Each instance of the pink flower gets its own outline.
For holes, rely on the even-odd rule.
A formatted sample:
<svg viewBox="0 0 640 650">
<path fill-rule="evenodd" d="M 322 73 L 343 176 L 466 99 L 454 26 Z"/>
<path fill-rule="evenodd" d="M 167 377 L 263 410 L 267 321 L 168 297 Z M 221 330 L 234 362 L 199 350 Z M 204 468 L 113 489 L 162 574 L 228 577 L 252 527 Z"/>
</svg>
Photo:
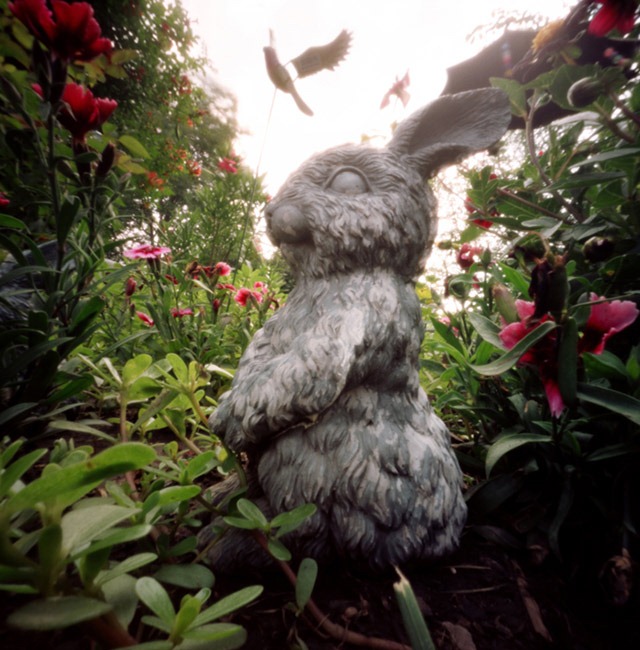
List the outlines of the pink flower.
<svg viewBox="0 0 640 650">
<path fill-rule="evenodd" d="M 380 106 L 381 109 L 385 108 L 390 102 L 391 96 L 396 96 L 402 103 L 405 108 L 410 98 L 410 95 L 406 89 L 410 85 L 409 71 L 407 71 L 401 80 L 396 77 L 396 81 L 394 83 L 384 96 Z"/>
<path fill-rule="evenodd" d="M 268 290 L 268 288 L 266 284 L 260 281 L 256 281 L 254 284 L 254 289 L 260 290 L 262 293 L 266 293 Z"/>
<path fill-rule="evenodd" d="M 185 316 L 192 316 L 194 313 L 191 308 L 177 309 L 179 308 L 171 308 L 170 313 L 175 318 L 182 318 Z"/>
<path fill-rule="evenodd" d="M 247 307 L 245 306 L 253 299 L 259 303 L 263 300 L 262 294 L 256 291 L 252 291 L 247 288 L 240 288 L 235 294 L 234 299 L 239 305 Z"/>
<path fill-rule="evenodd" d="M 95 19 L 92 6 L 86 2 L 67 3 L 62 0 L 50 0 L 53 12 L 49 10 L 44 0 L 16 0 L 9 4 L 10 11 L 28 28 L 30 32 L 50 49 L 58 57 L 67 61 L 76 60 L 89 61 L 102 54 L 109 55 L 113 47 L 110 40 L 101 36 L 101 28 Z"/>
<path fill-rule="evenodd" d="M 230 275 L 231 271 L 230 265 L 224 262 L 217 262 L 214 267 L 214 272 L 219 276 L 226 276 Z"/>
<path fill-rule="evenodd" d="M 475 256 L 479 256 L 484 250 L 478 246 L 472 246 L 468 243 L 463 243 L 457 254 L 456 259 L 460 267 L 465 270 L 469 269 L 477 260 L 474 259 Z"/>
<path fill-rule="evenodd" d="M 136 316 L 144 323 L 148 326 L 151 327 L 155 324 L 152 318 L 144 312 L 136 311 Z"/>
<path fill-rule="evenodd" d="M 590 352 L 594 354 L 601 354 L 605 347 L 606 342 L 609 338 L 632 324 L 637 318 L 639 311 L 637 306 L 632 301 L 618 301 L 600 302 L 591 306 L 591 311 L 584 330 L 583 335 L 579 342 L 579 352 Z M 590 300 L 596 301 L 605 299 L 591 293 Z"/>
<path fill-rule="evenodd" d="M 236 174 L 238 171 L 237 166 L 237 162 L 231 158 L 225 157 L 220 160 L 217 165 L 220 170 L 230 174 Z"/>
<path fill-rule="evenodd" d="M 603 5 L 591 21 L 589 25 L 588 32 L 596 36 L 604 36 L 615 28 L 623 34 L 632 31 L 634 26 L 637 3 L 635 0 L 595 0 L 599 3 Z"/>
<path fill-rule="evenodd" d="M 124 256 L 130 259 L 157 259 L 163 256 L 163 255 L 171 253 L 171 249 L 167 247 L 157 246 L 153 246 L 149 244 L 140 244 L 123 252 Z"/>
<path fill-rule="evenodd" d="M 6 197 L 5 193 L 0 191 L 0 208 L 4 208 L 10 204 L 10 200 Z"/>
<path fill-rule="evenodd" d="M 589 317 L 578 342 L 578 353 L 590 352 L 594 354 L 601 354 L 609 337 L 621 331 L 633 323 L 639 314 L 638 308 L 632 301 L 612 301 L 592 305 Z M 565 409 L 558 383 L 558 330 L 554 330 L 531 347 L 520 358 L 517 364 L 533 366 L 541 378 L 552 415 L 556 417 Z M 516 307 L 519 321 L 506 325 L 501 331 L 499 335 L 506 348 L 511 349 L 521 340 L 541 323 L 553 319 L 547 314 L 538 320 L 534 319 L 535 311 L 535 303 L 516 299 Z M 591 301 L 602 300 L 594 294 L 590 295 Z"/>
</svg>

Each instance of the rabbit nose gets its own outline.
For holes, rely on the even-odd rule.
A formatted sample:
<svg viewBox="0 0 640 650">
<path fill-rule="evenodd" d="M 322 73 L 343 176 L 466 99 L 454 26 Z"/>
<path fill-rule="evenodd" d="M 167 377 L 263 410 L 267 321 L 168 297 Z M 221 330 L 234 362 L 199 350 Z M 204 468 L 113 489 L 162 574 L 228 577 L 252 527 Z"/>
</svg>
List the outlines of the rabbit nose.
<svg viewBox="0 0 640 650">
<path fill-rule="evenodd" d="M 309 238 L 310 234 L 309 226 L 306 218 L 303 212 L 293 204 L 282 204 L 277 206 L 269 206 L 266 210 L 267 233 L 275 245 L 286 243 L 299 243 Z"/>
</svg>

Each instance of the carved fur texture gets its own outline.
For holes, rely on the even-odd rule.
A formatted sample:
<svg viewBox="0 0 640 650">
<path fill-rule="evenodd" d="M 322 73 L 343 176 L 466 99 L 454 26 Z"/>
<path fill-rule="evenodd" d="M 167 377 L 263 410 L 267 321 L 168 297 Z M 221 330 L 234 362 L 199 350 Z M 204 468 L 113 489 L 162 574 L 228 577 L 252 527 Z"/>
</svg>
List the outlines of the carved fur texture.
<svg viewBox="0 0 640 650">
<path fill-rule="evenodd" d="M 508 101 L 499 91 L 483 90 L 439 99 L 402 123 L 385 149 L 347 144 L 312 157 L 290 177 L 266 210 L 267 232 L 290 265 L 297 282 L 286 303 L 255 336 L 241 360 L 230 391 L 224 395 L 211 419 L 211 430 L 236 451 L 247 453 L 253 488 L 251 494 L 269 517 L 308 502 L 317 505 L 317 514 L 283 540 L 296 555 L 327 559 L 338 556 L 374 570 L 442 556 L 456 549 L 467 514 L 461 490 L 461 474 L 445 425 L 434 413 L 418 377 L 420 343 L 425 335 L 414 285 L 435 237 L 435 200 L 425 180 L 440 166 L 497 141 L 509 122 Z M 262 562 L 253 539 L 237 529 L 212 546 L 208 559 L 222 571 Z"/>
</svg>

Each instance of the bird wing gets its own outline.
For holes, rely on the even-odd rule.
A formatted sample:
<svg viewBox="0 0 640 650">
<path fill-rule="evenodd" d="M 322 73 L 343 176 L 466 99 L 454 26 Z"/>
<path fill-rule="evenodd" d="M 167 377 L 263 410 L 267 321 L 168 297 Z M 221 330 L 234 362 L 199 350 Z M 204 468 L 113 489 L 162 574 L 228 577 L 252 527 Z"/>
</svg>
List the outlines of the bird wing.
<svg viewBox="0 0 640 650">
<path fill-rule="evenodd" d="M 351 33 L 344 29 L 333 41 L 323 46 L 310 47 L 300 55 L 291 60 L 291 61 L 297 72 L 299 77 L 305 77 L 316 73 L 324 69 L 332 70 L 344 59 L 348 52 L 351 42 Z"/>
</svg>

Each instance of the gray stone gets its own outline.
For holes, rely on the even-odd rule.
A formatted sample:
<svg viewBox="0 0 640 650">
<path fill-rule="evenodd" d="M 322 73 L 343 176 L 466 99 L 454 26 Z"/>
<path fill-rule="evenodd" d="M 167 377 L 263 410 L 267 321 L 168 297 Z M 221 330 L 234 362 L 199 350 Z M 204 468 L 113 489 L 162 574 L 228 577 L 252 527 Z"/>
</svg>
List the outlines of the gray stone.
<svg viewBox="0 0 640 650">
<path fill-rule="evenodd" d="M 344 145 L 314 156 L 291 175 L 266 210 L 267 232 L 290 266 L 297 282 L 286 303 L 257 333 L 241 359 L 230 390 L 224 395 L 210 421 L 211 430 L 231 448 L 248 456 L 252 498 L 269 517 L 308 502 L 316 504 L 318 512 L 284 540 L 295 555 L 329 559 L 337 556 L 377 571 L 408 562 L 435 559 L 456 549 L 467 514 L 461 490 L 461 471 L 453 453 L 447 429 L 433 411 L 418 379 L 419 353 L 424 331 L 415 285 L 435 237 L 435 199 L 425 180 L 443 166 L 495 143 L 504 134 L 510 119 L 508 100 L 499 90 L 484 89 L 439 98 L 401 123 L 387 147 L 378 149 L 362 145 Z M 228 571 L 267 561 L 246 531 L 232 530 L 210 548 L 208 557 L 217 570 Z M 211 539 L 211 528 L 200 539 Z"/>
</svg>

